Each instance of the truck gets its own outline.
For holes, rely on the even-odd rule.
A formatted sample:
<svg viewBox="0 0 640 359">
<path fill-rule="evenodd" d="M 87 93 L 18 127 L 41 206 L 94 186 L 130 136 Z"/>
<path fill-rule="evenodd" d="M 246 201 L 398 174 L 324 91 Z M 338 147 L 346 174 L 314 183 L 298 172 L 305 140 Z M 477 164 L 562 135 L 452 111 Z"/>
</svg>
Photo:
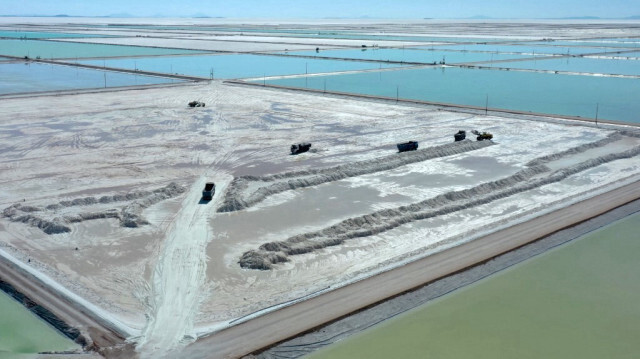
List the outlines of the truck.
<svg viewBox="0 0 640 359">
<path fill-rule="evenodd" d="M 196 101 L 192 101 L 188 103 L 188 106 L 193 108 L 194 107 L 205 107 L 205 103 L 204 102 Z"/>
<path fill-rule="evenodd" d="M 487 132 L 482 132 L 475 130 L 473 130 L 472 133 L 476 135 L 477 135 L 477 141 L 490 140 L 492 140 L 493 136 L 491 133 Z"/>
<path fill-rule="evenodd" d="M 310 147 L 311 147 L 311 143 L 298 143 L 300 144 L 295 144 L 291 146 L 291 154 L 294 155 L 295 155 L 309 151 Z"/>
<path fill-rule="evenodd" d="M 486 132 L 482 132 L 482 133 L 477 134 L 477 141 L 490 140 L 494 137 L 493 136 L 491 133 Z"/>
<path fill-rule="evenodd" d="M 212 200 L 213 196 L 215 193 L 215 186 L 214 182 L 207 182 L 202 193 L 202 198 L 203 200 L 208 201 Z"/>
<path fill-rule="evenodd" d="M 405 143 L 401 143 L 397 144 L 397 147 L 399 152 L 412 151 L 417 150 L 418 146 L 418 142 L 416 141 L 409 141 Z"/>
</svg>

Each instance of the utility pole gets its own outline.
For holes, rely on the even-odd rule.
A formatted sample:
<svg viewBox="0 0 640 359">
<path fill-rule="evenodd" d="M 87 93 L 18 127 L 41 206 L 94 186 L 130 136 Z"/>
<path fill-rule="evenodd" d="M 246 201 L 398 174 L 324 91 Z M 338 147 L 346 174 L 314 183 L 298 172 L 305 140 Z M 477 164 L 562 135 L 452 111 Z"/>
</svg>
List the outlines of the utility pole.
<svg viewBox="0 0 640 359">
<path fill-rule="evenodd" d="M 488 93 L 486 94 L 485 109 L 485 116 L 487 116 L 488 110 Z"/>
<path fill-rule="evenodd" d="M 597 103 L 596 110 L 595 123 L 597 127 L 598 125 L 598 115 L 599 107 L 599 103 Z"/>
<path fill-rule="evenodd" d="M 106 85 L 106 72 L 103 73 L 104 77 L 104 88 L 108 87 Z"/>
<path fill-rule="evenodd" d="M 396 98 L 396 103 L 398 103 L 399 99 L 399 85 L 397 85 Z"/>
</svg>

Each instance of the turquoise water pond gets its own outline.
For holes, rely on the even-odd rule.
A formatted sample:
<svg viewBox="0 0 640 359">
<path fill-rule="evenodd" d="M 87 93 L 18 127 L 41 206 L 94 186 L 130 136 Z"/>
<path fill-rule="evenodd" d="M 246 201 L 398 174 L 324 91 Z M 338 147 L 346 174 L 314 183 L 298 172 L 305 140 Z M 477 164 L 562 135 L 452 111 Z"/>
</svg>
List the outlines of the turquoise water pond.
<svg viewBox="0 0 640 359">
<path fill-rule="evenodd" d="M 525 58 L 531 56 L 512 54 L 501 54 L 455 51 L 440 51 L 436 48 L 435 50 L 418 50 L 411 48 L 402 49 L 402 48 L 373 48 L 369 49 L 328 50 L 312 51 L 293 51 L 287 52 L 287 54 L 308 56 L 374 60 L 379 61 L 399 61 L 429 64 L 427 63 L 440 62 L 444 58 L 446 63 L 461 63 Z"/>
<path fill-rule="evenodd" d="M 590 41 L 605 41 L 624 42 L 639 42 L 640 44 L 640 38 L 638 37 L 633 37 L 629 38 L 605 38 L 593 39 Z"/>
<path fill-rule="evenodd" d="M 0 37 L 15 38 L 39 39 L 46 38 L 92 38 L 111 37 L 111 35 L 78 34 L 68 33 L 43 32 L 23 31 L 0 31 Z"/>
<path fill-rule="evenodd" d="M 602 48 L 594 47 L 580 47 L 560 46 L 524 45 L 483 44 L 470 44 L 466 45 L 441 45 L 436 48 L 444 50 L 480 51 L 484 52 L 505 53 L 545 54 L 568 55 L 612 52 L 625 50 L 623 49 Z"/>
<path fill-rule="evenodd" d="M 590 73 L 628 75 L 636 75 L 640 76 L 640 60 L 625 60 L 603 59 L 591 58 L 567 57 L 565 58 L 558 58 L 530 61 L 507 62 L 496 64 L 492 64 L 489 66 L 507 68 L 528 69 L 558 71 L 583 72 Z"/>
<path fill-rule="evenodd" d="M 0 65 L 0 94 L 9 94 L 78 89 L 105 88 L 105 75 L 107 87 L 113 87 L 157 84 L 179 82 L 179 80 L 114 72 L 109 72 L 65 66 L 36 63 L 8 63 Z"/>
<path fill-rule="evenodd" d="M 322 38 L 335 39 L 345 39 L 405 41 L 428 42 L 470 42 L 474 43 L 489 42 L 496 42 L 505 41 L 505 38 L 487 38 L 465 37 L 422 36 L 394 35 L 365 34 L 346 31 L 320 30 L 288 29 L 265 28 L 253 27 L 221 27 L 199 26 L 134 25 L 133 25 L 93 25 L 87 27 L 117 28 L 122 29 L 170 30 L 226 32 L 254 33 L 269 34 L 281 34 L 290 37 Z"/>
<path fill-rule="evenodd" d="M 640 51 L 638 52 L 626 52 L 622 54 L 613 54 L 610 56 L 625 58 L 625 57 L 631 59 L 636 59 L 640 58 Z M 608 54 L 607 56 L 609 56 Z"/>
<path fill-rule="evenodd" d="M 273 56 L 242 54 L 232 55 L 213 55 L 145 58 L 127 59 L 87 60 L 79 63 L 125 69 L 137 69 L 145 71 L 180 74 L 209 78 L 213 69 L 213 78 L 227 79 L 300 74 L 372 69 L 392 67 L 397 67 L 397 65 L 350 61 L 343 61 L 319 59 L 313 59 L 279 56 Z"/>
<path fill-rule="evenodd" d="M 296 37 L 311 38 L 344 39 L 357 40 L 386 41 L 399 41 L 422 42 L 445 42 L 458 43 L 467 42 L 476 43 L 502 41 L 506 39 L 478 38 L 467 38 L 418 36 L 385 35 L 358 34 L 340 33 L 329 33 L 307 34 L 300 34 L 302 33 L 294 34 L 290 33 L 286 36 Z"/>
<path fill-rule="evenodd" d="M 485 70 L 450 67 L 444 68 L 428 68 L 312 77 L 269 80 L 268 84 L 333 91 L 391 97 L 395 98 L 397 94 L 401 98 L 484 107 L 488 95 L 489 107 L 513 110 L 586 117 L 595 118 L 596 104 L 599 104 L 599 119 L 605 119 L 636 123 L 640 123 L 640 80 L 636 79 L 569 75 L 513 71 Z"/>
<path fill-rule="evenodd" d="M 205 52 L 188 50 L 131 46 L 110 45 L 54 41 L 36 40 L 0 39 L 0 55 L 4 55 L 20 57 L 27 56 L 31 58 L 40 57 L 44 59 L 59 58 L 72 58 L 105 57 L 157 55 L 182 54 L 191 54 Z"/>
<path fill-rule="evenodd" d="M 542 42 L 532 42 L 531 44 L 547 45 L 562 46 L 569 46 L 592 47 L 605 47 L 640 48 L 640 42 L 634 41 L 622 41 L 618 40 L 602 40 L 594 41 L 596 40 L 582 41 L 564 41 Z"/>
</svg>

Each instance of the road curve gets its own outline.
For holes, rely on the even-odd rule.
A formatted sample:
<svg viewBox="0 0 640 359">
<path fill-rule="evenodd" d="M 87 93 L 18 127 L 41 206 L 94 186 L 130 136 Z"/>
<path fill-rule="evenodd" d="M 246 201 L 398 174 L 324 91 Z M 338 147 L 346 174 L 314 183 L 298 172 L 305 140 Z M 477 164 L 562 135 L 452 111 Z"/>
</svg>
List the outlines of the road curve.
<svg viewBox="0 0 640 359">
<path fill-rule="evenodd" d="M 362 280 L 352 284 L 247 321 L 200 339 L 183 350 L 183 356 L 190 358 L 236 358 L 270 346 L 301 333 L 393 296 L 482 262 L 558 231 L 599 215 L 632 201 L 640 198 L 640 180 L 605 193 L 513 226 L 424 258 L 400 267 Z"/>
</svg>

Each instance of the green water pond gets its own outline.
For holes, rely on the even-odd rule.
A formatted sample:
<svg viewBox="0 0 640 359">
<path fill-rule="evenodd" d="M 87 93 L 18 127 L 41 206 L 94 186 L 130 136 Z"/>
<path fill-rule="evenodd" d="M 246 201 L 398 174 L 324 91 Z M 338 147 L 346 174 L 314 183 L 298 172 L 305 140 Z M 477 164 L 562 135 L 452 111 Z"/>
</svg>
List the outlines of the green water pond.
<svg viewBox="0 0 640 359">
<path fill-rule="evenodd" d="M 35 354 L 45 351 L 62 351 L 80 349 L 79 345 L 64 336 L 47 323 L 43 321 L 28 310 L 21 304 L 0 290 L 0 358 L 7 359 L 22 359 L 35 357 Z"/>
<path fill-rule="evenodd" d="M 305 357 L 310 359 L 375 358 L 501 359 L 524 358 L 563 358 L 599 359 L 606 358 L 627 359 L 637 358 L 640 351 L 640 275 L 640 235 L 640 214 L 635 214 L 559 247 L 440 298 Z"/>
</svg>

